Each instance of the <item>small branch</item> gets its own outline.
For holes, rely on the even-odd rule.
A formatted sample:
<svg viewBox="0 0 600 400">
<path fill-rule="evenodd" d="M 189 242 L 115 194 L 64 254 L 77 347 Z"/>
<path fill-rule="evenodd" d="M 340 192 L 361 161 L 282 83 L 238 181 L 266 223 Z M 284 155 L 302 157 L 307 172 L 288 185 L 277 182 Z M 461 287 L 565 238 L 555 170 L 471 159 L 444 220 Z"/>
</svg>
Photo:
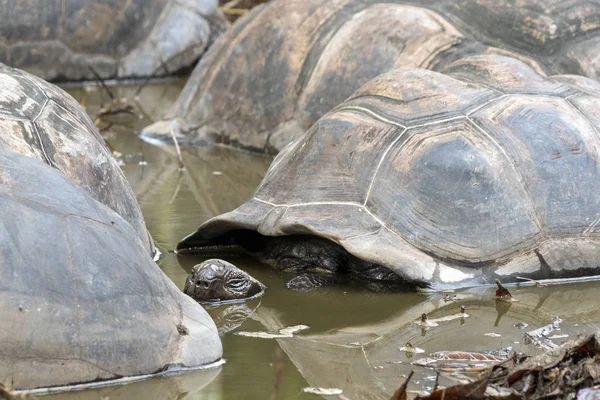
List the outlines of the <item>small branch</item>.
<svg viewBox="0 0 600 400">
<path fill-rule="evenodd" d="M 97 72 L 91 65 L 88 65 L 88 67 L 92 73 L 103 89 L 104 89 L 111 99 L 111 101 L 112 101 L 116 100 L 112 92 L 105 83 L 104 81 Z"/>
<path fill-rule="evenodd" d="M 176 150 L 179 162 L 179 169 L 182 170 L 185 168 L 183 160 L 178 141 L 177 141 L 173 127 L 172 129 L 171 127 L 170 131 Z"/>
</svg>

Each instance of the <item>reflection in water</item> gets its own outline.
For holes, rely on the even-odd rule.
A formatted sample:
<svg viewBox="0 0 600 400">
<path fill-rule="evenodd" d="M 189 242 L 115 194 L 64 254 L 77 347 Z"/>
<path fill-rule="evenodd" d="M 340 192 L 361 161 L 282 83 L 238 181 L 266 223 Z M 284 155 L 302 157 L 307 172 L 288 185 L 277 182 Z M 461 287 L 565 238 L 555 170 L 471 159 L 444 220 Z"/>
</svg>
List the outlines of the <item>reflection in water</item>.
<svg viewBox="0 0 600 400">
<path fill-rule="evenodd" d="M 124 385 L 87 390 L 79 392 L 73 392 L 47 396 L 42 397 L 45 399 L 58 400 L 99 400 L 136 399 L 177 400 L 186 397 L 191 398 L 191 395 L 199 391 L 208 385 L 219 373 L 221 368 L 217 368 L 208 370 L 171 376 L 159 376 L 139 382 Z"/>
<path fill-rule="evenodd" d="M 240 327 L 244 322 L 248 318 L 253 314 L 260 305 L 260 299 L 256 299 L 239 303 L 216 305 L 218 306 L 204 306 L 207 311 L 214 321 L 218 329 L 219 335 L 221 336 Z"/>
<path fill-rule="evenodd" d="M 403 379 L 399 377 L 413 370 L 417 372 L 409 388 L 414 389 L 433 386 L 432 371 L 411 364 L 410 354 L 398 350 L 408 342 L 429 352 L 447 350 L 486 351 L 510 347 L 531 355 L 539 350 L 523 341 L 526 332 L 548 324 L 556 314 L 563 319 L 560 332 L 572 337 L 597 330 L 600 319 L 600 283 L 594 282 L 558 286 L 509 288 L 518 302 L 510 303 L 495 302 L 495 287 L 470 289 L 448 294 L 398 293 L 370 293 L 352 283 L 305 292 L 288 291 L 284 284 L 293 276 L 261 265 L 250 258 L 227 258 L 268 286 L 267 293 L 259 301 L 235 304 L 235 308 L 220 307 L 208 310 L 221 328 L 226 362 L 219 375 L 203 389 L 193 393 L 164 385 L 154 390 L 161 395 L 156 397 L 132 385 L 127 398 L 175 398 L 180 394 L 188 392 L 187 399 L 228 399 L 241 398 L 316 399 L 315 395 L 302 393 L 305 386 L 340 387 L 349 399 L 388 399 Z M 203 259 L 186 256 L 178 257 L 169 252 L 181 238 L 194 230 L 206 219 L 235 208 L 246 200 L 261 180 L 271 160 L 267 158 L 225 149 L 192 148 L 183 150 L 184 170 L 180 171 L 174 148 L 155 147 L 139 140 L 133 132 L 148 124 L 177 97 L 181 84 L 148 85 L 138 97 L 145 102 L 142 119 L 121 115 L 105 134 L 112 149 L 123 154 L 124 170 L 135 191 L 154 239 L 164 254 L 159 262 L 162 269 L 182 288 L 188 272 Z M 275 332 L 280 328 L 303 323 L 311 327 L 289 339 L 261 339 L 233 335 L 238 330 Z M 415 323 L 423 313 L 434 319 L 458 313 L 464 304 L 469 318 L 440 322 L 438 327 L 423 329 Z M 89 92 L 73 89 L 80 100 L 85 95 L 89 113 L 94 114 L 101 91 Z M 134 86 L 115 89 L 118 97 L 133 98 Z M 523 322 L 530 326 L 522 330 L 514 326 Z M 84 393 L 60 397 L 71 399 Z M 102 394 L 113 399 L 116 394 Z M 485 336 L 491 332 L 500 337 Z"/>
</svg>

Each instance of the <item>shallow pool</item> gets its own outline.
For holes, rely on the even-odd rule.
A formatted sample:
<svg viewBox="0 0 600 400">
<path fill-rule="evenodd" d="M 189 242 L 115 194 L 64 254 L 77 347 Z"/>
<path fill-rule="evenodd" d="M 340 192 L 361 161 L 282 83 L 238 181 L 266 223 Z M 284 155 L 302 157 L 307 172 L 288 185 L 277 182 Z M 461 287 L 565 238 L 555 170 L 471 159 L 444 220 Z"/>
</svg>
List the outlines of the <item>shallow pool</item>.
<svg viewBox="0 0 600 400">
<path fill-rule="evenodd" d="M 561 330 L 552 333 L 571 338 L 597 330 L 600 319 L 600 283 L 595 282 L 543 287 L 511 287 L 516 302 L 507 303 L 495 301 L 495 288 L 480 288 L 450 293 L 419 293 L 375 294 L 353 285 L 320 289 L 305 293 L 287 290 L 284 285 L 290 276 L 264 266 L 249 258 L 229 258 L 269 287 L 263 298 L 240 304 L 207 308 L 221 329 L 226 364 L 217 370 L 168 378 L 160 377 L 135 384 L 50 396 L 54 399 L 316 399 L 320 396 L 302 392 L 303 388 L 313 386 L 343 389 L 343 396 L 327 398 L 370 399 L 388 399 L 411 370 L 416 371 L 409 388 L 414 391 L 433 387 L 435 373 L 425 368 L 411 365 L 412 361 L 428 353 L 443 350 L 488 351 L 510 348 L 530 355 L 541 351 L 523 340 L 525 332 L 547 325 L 556 315 L 562 319 Z M 171 146 L 157 147 L 139 140 L 134 133 L 156 118 L 175 101 L 184 81 L 173 81 L 165 83 L 146 85 L 136 97 L 137 86 L 111 87 L 114 98 L 133 106 L 133 114 L 118 113 L 97 122 L 135 191 L 156 244 L 163 253 L 158 265 L 180 288 L 192 266 L 203 259 L 177 256 L 172 251 L 178 241 L 210 217 L 234 209 L 248 198 L 268 168 L 271 158 L 220 148 L 182 148 L 184 168 L 180 170 L 175 148 Z M 67 89 L 94 115 L 109 102 L 109 97 L 100 87 Z M 291 338 L 267 339 L 238 336 L 239 331 L 263 331 L 275 333 L 281 328 L 304 323 L 310 327 Z M 454 318 L 426 331 L 415 323 L 424 311 L 431 318 L 455 317 L 461 305 L 465 305 L 468 318 Z M 408 342 L 424 350 L 424 354 L 413 354 L 398 350 Z M 451 383 L 447 378 L 440 378 L 441 386 Z M 523 322 L 529 325 L 523 329 L 514 325 Z M 565 338 L 553 340 L 559 344 Z"/>
</svg>

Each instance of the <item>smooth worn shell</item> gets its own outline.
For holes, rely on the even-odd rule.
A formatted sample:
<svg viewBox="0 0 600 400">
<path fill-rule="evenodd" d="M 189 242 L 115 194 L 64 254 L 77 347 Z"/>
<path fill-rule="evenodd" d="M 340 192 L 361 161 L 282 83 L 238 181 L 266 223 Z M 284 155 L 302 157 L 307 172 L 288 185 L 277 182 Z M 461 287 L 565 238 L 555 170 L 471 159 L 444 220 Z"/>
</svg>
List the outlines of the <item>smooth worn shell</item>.
<svg viewBox="0 0 600 400">
<path fill-rule="evenodd" d="M 134 194 L 126 179 L 93 123 L 79 103 L 63 90 L 32 75 L 0 64 L 0 150 L 17 152 L 38 159 L 59 170 L 66 176 L 89 193 L 93 198 L 110 207 L 130 223 L 150 253 L 152 246 L 142 214 Z"/>
<path fill-rule="evenodd" d="M 423 69 L 392 71 L 367 83 L 346 101 L 318 121 L 303 137 L 286 148 L 274 161 L 252 199 L 234 211 L 212 219 L 179 244 L 179 248 L 209 245 L 213 239 L 235 229 L 254 230 L 265 236 L 313 234 L 336 242 L 356 257 L 390 268 L 404 278 L 438 288 L 493 283 L 495 278 L 513 282 L 518 275 L 538 280 L 599 274 L 600 240 L 595 230 L 600 220 L 600 116 L 600 84 L 579 76 L 543 77 L 521 61 L 501 56 L 478 56 L 456 61 L 443 74 Z"/>
<path fill-rule="evenodd" d="M 172 364 L 191 367 L 201 366 L 220 360 L 222 350 L 216 327 L 202 307 L 180 291 L 153 262 L 144 245 L 130 225 L 116 213 L 94 199 L 56 170 L 37 160 L 10 152 L 0 152 L 0 207 L 2 211 L 0 226 L 0 304 L 1 328 L 0 376 L 17 389 L 26 389 L 89 382 L 157 372 Z"/>
<path fill-rule="evenodd" d="M 0 0 L 0 62 L 29 71 L 47 80 L 78 80 L 96 78 L 90 68 L 103 78 L 143 77 L 170 74 L 190 65 L 200 56 L 207 46 L 211 32 L 211 19 L 216 28 L 221 17 L 215 15 L 217 0 L 47 0 L 42 2 L 23 0 Z"/>
<path fill-rule="evenodd" d="M 164 119 L 144 129 L 142 136 L 149 140 L 172 140 L 171 132 L 180 135 L 181 140 L 198 144 L 219 143 L 260 151 L 276 153 L 292 140 L 300 136 L 320 117 L 343 101 L 368 80 L 392 69 L 420 67 L 439 71 L 461 57 L 478 54 L 502 54 L 521 59 L 540 71 L 553 74 L 575 73 L 594 78 L 600 77 L 600 67 L 597 55 L 600 51 L 600 3 L 583 1 L 533 0 L 506 1 L 490 0 L 388 0 L 276 0 L 241 19 L 208 51 L 194 71 L 176 104 Z"/>
</svg>

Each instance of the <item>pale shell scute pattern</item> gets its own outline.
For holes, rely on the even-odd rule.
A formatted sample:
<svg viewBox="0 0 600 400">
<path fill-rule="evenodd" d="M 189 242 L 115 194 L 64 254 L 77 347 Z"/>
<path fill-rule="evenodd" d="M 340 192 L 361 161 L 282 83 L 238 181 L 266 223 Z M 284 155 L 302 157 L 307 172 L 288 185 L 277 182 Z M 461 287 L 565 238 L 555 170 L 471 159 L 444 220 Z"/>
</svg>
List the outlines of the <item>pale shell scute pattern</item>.
<svg viewBox="0 0 600 400">
<path fill-rule="evenodd" d="M 66 176 L 89 193 L 97 200 L 114 210 L 131 224 L 150 252 L 151 246 L 143 217 L 135 196 L 124 175 L 98 131 L 83 108 L 68 94 L 59 88 L 25 72 L 0 64 L 0 144 L 0 150 L 12 151 L 36 158 L 59 170 Z"/>
<path fill-rule="evenodd" d="M 567 278 L 600 274 L 596 261 L 600 256 L 600 238 L 596 230 L 600 220 L 600 153 L 599 99 L 596 83 L 586 78 L 564 76 L 544 77 L 519 60 L 502 56 L 471 56 L 449 66 L 444 73 L 421 70 L 400 70 L 389 72 L 367 83 L 346 101 L 324 116 L 302 137 L 279 154 L 251 200 L 239 209 L 244 215 L 240 228 L 251 229 L 268 236 L 310 233 L 334 241 L 359 258 L 388 267 L 407 279 L 423 282 L 433 287 L 457 287 L 492 282 L 497 278 L 513 282 L 518 275 L 539 279 Z M 236 227 L 237 210 L 208 221 L 183 242 L 207 242 Z"/>
</svg>

